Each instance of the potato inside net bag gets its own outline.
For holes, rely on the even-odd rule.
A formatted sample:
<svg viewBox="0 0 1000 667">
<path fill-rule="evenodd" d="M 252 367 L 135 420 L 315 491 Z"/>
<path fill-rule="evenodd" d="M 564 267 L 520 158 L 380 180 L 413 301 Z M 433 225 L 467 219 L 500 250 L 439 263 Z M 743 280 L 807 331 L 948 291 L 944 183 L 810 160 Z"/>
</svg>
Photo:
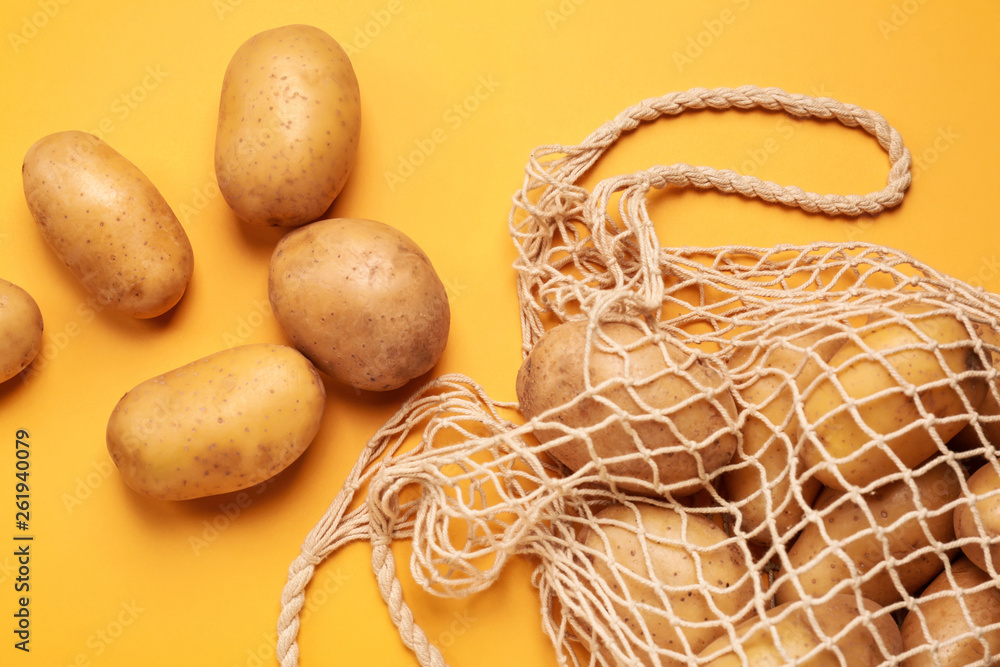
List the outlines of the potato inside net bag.
<svg viewBox="0 0 1000 667">
<path fill-rule="evenodd" d="M 650 189 L 692 186 L 748 196 L 833 216 L 874 215 L 901 202 L 910 181 L 910 158 L 897 132 L 877 113 L 827 99 L 745 87 L 684 92 L 650 99 L 627 109 L 577 146 L 542 146 L 532 154 L 510 216 L 525 359 L 516 376 L 517 403 L 495 402 L 471 377 L 439 376 L 415 393 L 369 442 L 339 494 L 303 544 L 282 594 L 277 653 L 283 665 L 297 665 L 299 616 L 314 569 L 344 544 L 361 540 L 371 543 L 377 584 L 402 638 L 422 665 L 445 665 L 404 602 L 390 544 L 411 540 L 410 572 L 425 592 L 460 597 L 489 589 L 511 557 L 532 560 L 544 625 L 561 665 L 988 665 L 1000 662 L 1000 386 L 1000 296 L 972 287 L 894 249 L 862 243 L 668 248 L 661 246 L 644 204 Z M 886 188 L 864 195 L 820 195 L 723 170 L 677 164 L 606 179 L 587 191 L 578 181 L 621 135 L 657 118 L 707 108 L 763 109 L 805 118 L 830 119 L 873 134 L 891 159 Z"/>
</svg>

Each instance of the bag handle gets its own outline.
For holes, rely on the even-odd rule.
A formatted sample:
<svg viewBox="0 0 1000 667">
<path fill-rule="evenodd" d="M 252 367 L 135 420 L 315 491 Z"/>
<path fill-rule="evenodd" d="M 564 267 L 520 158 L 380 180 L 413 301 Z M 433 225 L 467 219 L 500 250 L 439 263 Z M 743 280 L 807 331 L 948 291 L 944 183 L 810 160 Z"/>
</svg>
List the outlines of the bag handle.
<svg viewBox="0 0 1000 667">
<path fill-rule="evenodd" d="M 657 258 L 659 245 L 644 203 L 649 189 L 671 185 L 716 190 L 832 216 L 874 215 L 900 204 L 911 182 L 911 157 L 898 131 L 879 113 L 827 97 L 819 97 L 790 93 L 775 87 L 742 86 L 735 88 L 697 88 L 646 99 L 624 110 L 575 146 L 555 144 L 539 146 L 530 156 L 521 190 L 514 194 L 508 226 L 520 256 L 515 260 L 522 321 L 523 348 L 526 353 L 544 330 L 540 319 L 541 306 L 530 304 L 540 284 L 548 287 L 569 278 L 560 275 L 562 267 L 550 264 L 555 231 L 573 236 L 566 223 L 575 219 L 586 224 L 617 288 L 623 285 L 621 268 L 616 265 L 615 255 L 601 245 L 616 242 L 608 238 L 604 223 L 611 196 L 622 192 L 619 208 L 642 229 L 631 229 L 644 263 L 640 302 L 653 307 L 663 294 Z M 796 117 L 835 120 L 847 127 L 860 129 L 873 136 L 888 155 L 891 164 L 884 188 L 864 194 L 821 194 L 725 169 L 679 163 L 655 166 L 632 174 L 612 177 L 599 182 L 590 193 L 576 182 L 625 134 L 647 122 L 693 110 L 764 109 Z"/>
</svg>

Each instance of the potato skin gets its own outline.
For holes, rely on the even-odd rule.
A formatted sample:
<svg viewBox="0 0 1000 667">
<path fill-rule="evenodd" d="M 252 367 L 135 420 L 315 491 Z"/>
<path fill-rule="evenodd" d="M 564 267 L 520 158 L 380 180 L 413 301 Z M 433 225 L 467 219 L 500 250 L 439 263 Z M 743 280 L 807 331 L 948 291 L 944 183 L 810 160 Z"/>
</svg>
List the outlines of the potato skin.
<svg viewBox="0 0 1000 667">
<path fill-rule="evenodd" d="M 657 649 L 684 654 L 685 639 L 695 654 L 725 631 L 725 622 L 737 622 L 754 597 L 754 588 L 748 562 L 722 529 L 705 516 L 657 504 L 611 504 L 599 511 L 579 536 L 592 562 L 597 581 L 612 594 L 612 605 L 619 621 L 641 638 L 646 627 Z M 683 661 L 661 654 L 660 665 L 684 665 Z M 674 622 L 678 618 L 691 622 L 708 624 L 698 627 L 685 627 Z M 650 605 L 633 611 L 625 600 Z M 652 658 L 644 655 L 641 665 L 653 665 Z M 698 560 L 704 584 L 699 586 Z M 710 604 L 715 604 L 723 616 L 716 614 Z M 647 567 L 646 552 L 652 568 Z"/>
<path fill-rule="evenodd" d="M 824 644 L 827 638 L 836 637 L 862 613 L 872 614 L 869 623 L 857 625 L 834 642 L 844 658 L 844 664 L 856 667 L 877 665 L 902 652 L 902 640 L 899 629 L 891 616 L 880 612 L 883 607 L 867 599 L 862 599 L 863 611 L 859 607 L 857 599 L 853 594 L 841 594 L 814 606 L 815 627 L 804 606 L 794 602 L 776 606 L 767 611 L 764 624 L 759 618 L 747 619 L 735 629 L 737 640 L 751 667 L 781 667 L 788 664 L 768 628 L 775 627 L 782 648 L 791 659 L 802 658 Z M 701 651 L 699 665 L 706 667 L 743 667 L 743 662 L 729 636 L 721 636 Z M 797 663 L 803 667 L 823 667 L 840 663 L 836 653 L 830 650 L 823 650 Z M 887 657 L 879 647 L 879 638 L 886 647 Z"/>
<path fill-rule="evenodd" d="M 310 25 L 290 25 L 259 32 L 240 46 L 234 54 L 223 78 L 215 146 L 215 170 L 221 193 L 237 216 L 253 225 L 293 227 L 320 219 L 341 191 L 355 163 L 360 129 L 360 93 L 358 81 L 347 54 L 329 34 Z"/>
<path fill-rule="evenodd" d="M 41 349 L 43 336 L 43 317 L 37 304 L 30 294 L 22 288 L 8 281 L 0 279 L 0 383 L 5 382 L 18 374 L 31 363 Z"/>
<path fill-rule="evenodd" d="M 987 558 L 991 561 L 995 569 L 1000 570 L 1000 473 L 996 461 L 984 463 L 966 480 L 971 494 L 970 502 L 965 502 L 957 506 L 954 513 L 954 526 L 956 537 L 962 540 L 975 537 L 975 542 L 963 544 L 962 549 L 965 555 L 980 568 L 988 571 Z M 975 518 L 977 512 L 983 527 L 983 532 L 978 528 Z M 986 540 L 990 543 L 988 547 L 983 547 Z"/>
<path fill-rule="evenodd" d="M 22 171 L 24 191 L 28 206 L 45 241 L 100 305 L 134 318 L 151 318 L 165 313 L 180 301 L 192 276 L 194 264 L 193 250 L 183 227 L 163 197 L 142 171 L 101 139 L 80 131 L 66 131 L 49 135 L 36 142 L 26 153 Z"/>
<path fill-rule="evenodd" d="M 617 406 L 626 414 L 640 446 L 618 418 L 598 431 L 592 428 L 614 414 L 611 407 L 594 397 L 578 400 L 588 389 L 585 381 L 588 322 L 576 319 L 554 326 L 541 337 L 521 365 L 516 380 L 516 392 L 522 413 L 529 421 L 555 409 L 550 418 L 572 429 L 589 429 L 593 455 L 584 439 L 575 437 L 545 450 L 573 472 L 597 460 L 621 490 L 653 496 L 666 492 L 665 485 L 675 497 L 689 495 L 704 487 L 713 471 L 729 463 L 738 445 L 736 404 L 723 373 L 704 362 L 666 333 L 649 339 L 641 329 L 628 323 L 603 323 L 598 330 L 619 345 L 637 345 L 628 352 L 630 371 L 627 377 L 622 356 L 600 350 L 592 343 L 589 370 L 592 388 L 610 380 L 620 383 L 600 389 L 600 398 Z M 540 427 L 534 432 L 541 442 L 546 443 L 566 435 L 563 429 Z M 632 398 L 622 383 L 635 382 L 635 391 L 654 412 L 645 409 Z M 674 428 L 695 444 L 688 446 L 673 432 Z M 703 389 L 698 388 L 678 370 L 682 367 Z M 654 453 L 647 459 L 640 456 L 641 446 Z M 693 399 L 685 408 L 675 409 L 678 404 Z M 705 397 L 707 393 L 718 402 L 718 407 Z"/>
<path fill-rule="evenodd" d="M 277 244 L 270 260 L 268 290 L 273 313 L 293 345 L 324 372 L 341 382 L 362 390 L 381 391 L 396 389 L 433 368 L 445 351 L 450 325 L 450 309 L 446 290 L 426 254 L 413 240 L 392 226 L 371 219 L 324 219 L 289 232 Z"/>
<path fill-rule="evenodd" d="M 822 486 L 818 479 L 801 476 L 803 467 L 795 450 L 801 431 L 794 404 L 796 391 L 800 397 L 806 389 L 822 372 L 820 361 L 827 362 L 843 344 L 844 338 L 837 335 L 839 329 L 831 325 L 809 326 L 798 322 L 776 327 L 767 332 L 765 341 L 758 340 L 754 346 L 738 347 L 727 363 L 734 377 L 752 374 L 752 379 L 736 388 L 742 399 L 757 411 L 748 414 L 742 429 L 742 445 L 733 457 L 733 468 L 723 475 L 728 499 L 738 505 L 742 530 L 752 542 L 765 545 L 782 539 L 802 520 L 807 506 L 814 501 Z M 793 493 L 793 469 L 789 462 L 797 462 L 796 474 L 801 501 Z"/>
<path fill-rule="evenodd" d="M 944 569 L 943 558 L 949 558 L 958 550 L 952 546 L 941 557 L 931 549 L 932 545 L 942 546 L 954 543 L 955 535 L 950 504 L 959 498 L 962 489 L 958 475 L 944 459 L 912 479 L 916 496 L 905 479 L 891 482 L 861 497 L 861 505 L 853 501 L 846 492 L 824 487 L 814 503 L 814 509 L 821 514 L 823 528 L 831 540 L 842 542 L 839 549 L 831 548 L 818 523 L 808 523 L 787 553 L 792 569 L 803 570 L 796 578 L 807 596 L 819 598 L 838 587 L 844 592 L 853 591 L 852 566 L 865 580 L 859 584 L 862 596 L 884 606 L 902 599 L 887 568 L 878 568 L 886 559 L 886 549 L 893 558 L 907 560 L 895 566 L 901 584 L 911 595 L 918 591 Z M 775 599 L 779 604 L 798 599 L 798 590 L 793 579 L 786 579 L 776 592 Z M 783 567 L 778 576 L 779 580 L 788 573 Z M 927 511 L 922 521 L 919 517 L 920 508 Z M 868 512 L 875 519 L 874 525 L 868 517 Z M 921 555 L 911 556 L 920 549 Z"/>
<path fill-rule="evenodd" d="M 163 500 L 183 500 L 231 492 L 258 484 L 282 471 L 304 452 L 318 432 L 325 406 L 325 388 L 314 366 L 292 347 L 269 344 L 250 344 L 221 351 L 140 383 L 122 397 L 113 410 L 107 425 L 107 447 L 126 484 L 143 495 Z"/>
<path fill-rule="evenodd" d="M 929 584 L 918 599 L 916 609 L 908 613 L 900 626 L 904 652 L 926 645 L 925 650 L 905 659 L 902 663 L 902 667 L 962 667 L 983 661 L 985 656 L 984 642 L 990 647 L 990 654 L 995 658 L 1000 652 L 1000 591 L 1000 581 L 980 589 L 992 581 L 990 576 L 965 557 L 960 557 L 950 567 L 955 583 L 954 587 L 945 572 L 941 574 Z M 957 595 L 961 595 L 973 625 L 969 626 Z M 982 640 L 974 636 L 976 632 L 991 626 L 995 629 L 982 632 Z M 928 627 L 930 637 L 922 630 L 921 615 Z M 930 642 L 941 642 L 940 646 L 932 648 Z"/>
<path fill-rule="evenodd" d="M 835 372 L 821 379 L 803 402 L 803 412 L 814 433 L 803 443 L 802 460 L 826 486 L 843 490 L 848 486 L 863 487 L 878 482 L 882 477 L 900 472 L 896 457 L 905 467 L 914 468 L 940 450 L 928 427 L 909 428 L 922 419 L 918 404 L 937 418 L 934 427 L 940 440 L 949 441 L 969 420 L 956 419 L 968 413 L 965 401 L 975 409 L 983 400 L 988 390 L 983 365 L 965 324 L 955 315 L 929 304 L 915 303 L 888 309 L 879 315 L 859 333 L 860 341 L 848 340 L 828 362 Z M 858 424 L 841 395 L 841 388 L 852 400 L 861 418 L 870 430 L 886 436 L 884 447 Z M 885 366 L 890 365 L 906 384 L 901 386 Z M 948 383 L 951 375 L 964 375 L 960 382 Z M 884 357 L 882 361 L 872 358 L 872 350 Z M 942 368 L 938 354 L 949 368 Z"/>
</svg>

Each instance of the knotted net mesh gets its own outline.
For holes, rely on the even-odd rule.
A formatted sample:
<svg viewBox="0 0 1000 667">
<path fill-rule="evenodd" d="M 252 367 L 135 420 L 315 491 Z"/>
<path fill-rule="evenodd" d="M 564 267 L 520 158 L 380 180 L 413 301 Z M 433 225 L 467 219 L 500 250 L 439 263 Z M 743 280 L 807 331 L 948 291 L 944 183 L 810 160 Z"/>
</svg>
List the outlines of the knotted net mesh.
<svg viewBox="0 0 1000 667">
<path fill-rule="evenodd" d="M 525 360 L 516 376 L 517 403 L 495 401 L 470 377 L 445 374 L 418 390 L 370 440 L 337 498 L 303 544 L 282 595 L 278 655 L 284 665 L 298 664 L 298 618 L 314 568 L 347 542 L 370 541 L 377 583 L 401 637 L 422 666 L 446 664 L 404 602 L 390 544 L 411 540 L 410 573 L 425 591 L 439 596 L 466 596 L 489 589 L 511 558 L 531 559 L 544 625 L 561 665 L 953 665 L 996 664 L 1000 659 L 1000 378 L 1000 299 L 893 249 L 864 243 L 673 248 L 661 246 L 645 204 L 650 189 L 691 186 L 747 196 L 830 215 L 872 215 L 900 203 L 909 184 L 909 156 L 898 134 L 879 114 L 829 99 L 749 87 L 680 92 L 633 105 L 577 146 L 542 146 L 532 154 L 510 216 Z M 587 191 L 579 180 L 623 134 L 659 117 L 706 108 L 764 109 L 806 118 L 831 119 L 874 135 L 892 164 L 885 189 L 864 195 L 821 195 L 726 171 L 675 163 L 605 180 Z"/>
</svg>

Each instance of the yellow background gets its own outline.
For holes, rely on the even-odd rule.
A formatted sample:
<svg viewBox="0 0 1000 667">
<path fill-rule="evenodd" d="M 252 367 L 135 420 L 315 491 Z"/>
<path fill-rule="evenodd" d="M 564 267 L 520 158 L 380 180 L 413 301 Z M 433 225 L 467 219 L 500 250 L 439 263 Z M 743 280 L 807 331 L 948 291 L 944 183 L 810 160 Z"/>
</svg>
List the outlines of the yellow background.
<svg viewBox="0 0 1000 667">
<path fill-rule="evenodd" d="M 863 240 L 897 247 L 961 279 L 1000 292 L 995 196 L 1000 60 L 1000 4 L 990 0 L 846 0 L 839 2 L 732 0 L 614 3 L 597 0 L 556 0 L 491 2 L 187 0 L 154 4 L 120 0 L 5 0 L 0 18 L 0 275 L 33 294 L 45 317 L 46 348 L 28 376 L 0 385 L 0 665 L 215 665 L 227 667 L 275 664 L 273 642 L 280 590 L 302 539 L 331 501 L 366 440 L 403 400 L 407 390 L 372 397 L 329 385 L 328 411 L 316 443 L 291 468 L 238 505 L 233 496 L 179 504 L 149 502 L 123 487 L 103 444 L 106 419 L 120 395 L 140 381 L 235 343 L 285 341 L 266 303 L 266 271 L 276 234 L 249 235 L 239 226 L 215 188 L 212 157 L 219 89 L 228 58 L 243 41 L 260 30 L 296 22 L 316 24 L 349 48 L 362 88 L 363 126 L 358 164 L 332 214 L 374 218 L 401 228 L 426 250 L 449 289 L 453 321 L 448 350 L 435 372 L 465 372 L 497 399 L 512 400 L 520 338 L 507 215 L 530 151 L 543 143 L 576 143 L 622 109 L 644 98 L 690 88 L 753 84 L 836 98 L 881 112 L 901 133 L 916 159 L 913 185 L 902 207 L 873 220 L 832 219 L 715 193 L 686 191 L 656 197 L 650 206 L 664 245 Z M 196 251 L 196 274 L 184 300 L 170 315 L 153 321 L 127 321 L 89 307 L 86 295 L 44 245 L 24 204 L 19 171 L 26 148 L 43 135 L 65 129 L 93 130 L 147 173 L 179 215 Z M 601 161 L 592 179 L 675 161 L 726 167 L 819 192 L 862 193 L 882 188 L 889 163 L 872 138 L 834 123 L 791 121 L 771 113 L 689 113 L 638 130 Z M 417 621 L 453 665 L 552 665 L 556 656 L 541 631 L 530 563 L 515 561 L 495 588 L 465 600 L 439 601 L 406 584 Z M 377 593 L 366 545 L 356 543 L 318 569 L 300 637 L 304 665 L 412 665 L 417 661 L 400 642 Z M 31 432 L 31 653 L 15 650 L 14 434 L 19 427 Z M 402 183 L 386 177 L 407 163 Z M 398 546 L 399 562 L 406 569 L 406 545 Z"/>
</svg>

